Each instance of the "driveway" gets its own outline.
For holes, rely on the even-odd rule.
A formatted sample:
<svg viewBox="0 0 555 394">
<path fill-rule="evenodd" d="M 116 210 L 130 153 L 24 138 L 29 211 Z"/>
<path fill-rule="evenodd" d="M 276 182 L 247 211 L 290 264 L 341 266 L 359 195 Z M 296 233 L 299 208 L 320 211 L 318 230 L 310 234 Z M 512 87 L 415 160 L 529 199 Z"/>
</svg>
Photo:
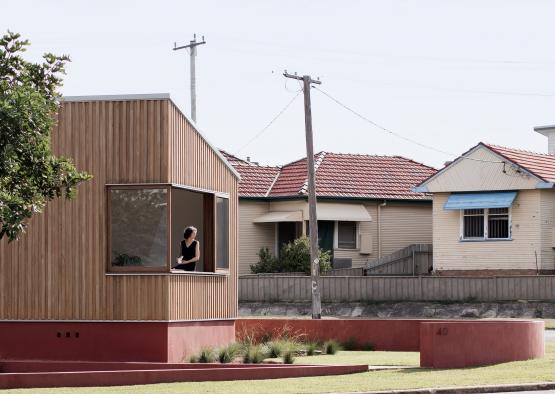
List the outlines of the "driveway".
<svg viewBox="0 0 555 394">
<path fill-rule="evenodd" d="M 549 330 L 545 330 L 545 343 L 555 343 L 555 330 L 551 329 L 547 329 Z"/>
</svg>

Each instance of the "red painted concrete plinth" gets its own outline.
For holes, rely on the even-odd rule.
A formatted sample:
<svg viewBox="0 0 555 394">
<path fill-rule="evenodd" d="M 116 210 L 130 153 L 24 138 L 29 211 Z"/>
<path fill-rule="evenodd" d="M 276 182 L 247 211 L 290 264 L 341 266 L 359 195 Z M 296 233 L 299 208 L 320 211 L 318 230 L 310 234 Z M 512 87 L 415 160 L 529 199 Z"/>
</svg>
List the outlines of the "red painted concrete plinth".
<svg viewBox="0 0 555 394">
<path fill-rule="evenodd" d="M 180 382 L 266 379 L 315 376 L 338 375 L 368 371 L 368 365 L 255 365 L 205 364 L 130 363 L 28 362 L 0 362 L 0 368 L 4 371 L 0 375 L 0 389 L 43 387 L 82 387 L 148 384 Z"/>
<path fill-rule="evenodd" d="M 448 368 L 475 366 L 544 357 L 544 323 L 540 321 L 512 320 L 480 321 L 456 320 L 451 321 L 441 320 L 417 320 L 389 319 L 385 320 L 349 319 L 324 319 L 320 320 L 298 319 L 240 319 L 236 321 L 236 332 L 238 336 L 248 333 L 259 339 L 264 335 L 286 331 L 296 334 L 301 334 L 312 340 L 323 341 L 332 339 L 342 342 L 355 338 L 360 346 L 369 343 L 373 344 L 376 350 L 395 351 L 420 351 L 421 367 Z"/>
<path fill-rule="evenodd" d="M 544 323 L 540 321 L 455 321 L 451 322 L 422 322 L 420 326 L 420 367 L 445 368 L 457 368 L 483 365 L 530 359 L 543 357 L 545 353 L 544 342 Z"/>
<path fill-rule="evenodd" d="M 171 322 L 11 322 L 0 322 L 0 356 L 6 360 L 64 360 L 87 361 L 182 362 L 205 346 L 217 347 L 235 341 L 234 320 L 225 321 Z"/>
</svg>

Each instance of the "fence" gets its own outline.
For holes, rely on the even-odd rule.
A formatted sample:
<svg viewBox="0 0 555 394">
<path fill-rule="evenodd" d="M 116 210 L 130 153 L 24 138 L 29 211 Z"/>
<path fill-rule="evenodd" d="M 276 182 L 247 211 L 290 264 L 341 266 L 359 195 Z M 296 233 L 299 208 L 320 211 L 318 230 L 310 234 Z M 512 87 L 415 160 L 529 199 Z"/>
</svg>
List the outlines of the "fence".
<svg viewBox="0 0 555 394">
<path fill-rule="evenodd" d="M 375 260 L 368 262 L 367 266 L 366 275 L 413 275 L 428 274 L 432 267 L 432 259 L 433 248 L 431 244 L 413 244 Z"/>
<path fill-rule="evenodd" d="M 551 301 L 555 300 L 555 276 L 517 276 L 495 277 L 448 277 L 438 276 L 396 277 L 382 276 L 321 276 L 321 294 L 323 302 L 406 301 L 499 301 L 528 300 Z M 269 276 L 248 275 L 239 277 L 239 300 L 253 302 L 305 302 L 311 300 L 311 278 L 307 276 Z"/>
</svg>

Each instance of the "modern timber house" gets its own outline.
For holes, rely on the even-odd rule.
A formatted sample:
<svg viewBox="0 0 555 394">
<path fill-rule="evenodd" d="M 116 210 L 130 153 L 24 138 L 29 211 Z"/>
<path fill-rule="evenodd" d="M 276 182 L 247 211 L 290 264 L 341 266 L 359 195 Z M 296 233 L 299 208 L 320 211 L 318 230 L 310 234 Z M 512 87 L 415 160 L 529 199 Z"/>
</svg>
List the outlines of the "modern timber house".
<svg viewBox="0 0 555 394">
<path fill-rule="evenodd" d="M 332 252 L 334 268 L 361 268 L 410 245 L 417 244 L 432 244 L 432 216 L 431 195 L 412 191 L 413 187 L 437 171 L 433 168 L 400 156 L 388 156 L 318 152 L 315 157 L 319 247 Z M 248 160 L 244 160 L 222 151 L 227 159 L 241 175 L 239 190 L 239 275 L 251 274 L 250 266 L 257 262 L 260 248 L 267 247 L 273 254 L 278 255 L 281 245 L 307 233 L 308 226 L 307 179 L 307 163 L 306 158 L 281 166 L 263 166 Z"/>
<path fill-rule="evenodd" d="M 549 137 L 549 153 L 537 153 L 483 143 L 479 143 L 419 185 L 415 190 L 433 194 L 433 270 L 435 274 L 452 275 L 502 275 L 555 274 L 555 126 L 534 128 L 538 132 Z"/>
<path fill-rule="evenodd" d="M 178 362 L 205 345 L 217 346 L 235 340 L 234 320 L 237 316 L 237 275 L 238 172 L 206 140 L 166 94 L 66 97 L 62 102 L 52 140 L 54 153 L 72 158 L 77 168 L 88 172 L 94 178 L 80 185 L 75 200 L 57 199 L 49 203 L 43 213 L 35 215 L 30 221 L 27 232 L 19 240 L 9 243 L 5 239 L 0 242 L 0 279 L 2 294 L 0 301 L 0 357 L 7 359 L 38 359 Z M 172 270 L 187 225 L 197 226 L 202 258 L 194 272 Z"/>
</svg>

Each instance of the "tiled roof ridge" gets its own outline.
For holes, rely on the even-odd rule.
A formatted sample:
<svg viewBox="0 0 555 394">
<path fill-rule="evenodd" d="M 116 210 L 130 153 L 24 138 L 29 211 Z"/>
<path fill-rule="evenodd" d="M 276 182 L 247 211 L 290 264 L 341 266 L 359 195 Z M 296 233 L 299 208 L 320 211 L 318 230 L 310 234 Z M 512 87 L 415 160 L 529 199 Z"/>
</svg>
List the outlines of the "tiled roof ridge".
<svg viewBox="0 0 555 394">
<path fill-rule="evenodd" d="M 437 168 L 433 167 L 417 161 L 413 159 L 400 155 L 373 154 L 349 153 L 342 153 L 326 152 L 327 155 L 347 157 L 352 156 L 360 157 L 375 158 L 390 158 L 401 159 L 427 168 L 432 170 L 437 171 Z"/>
<path fill-rule="evenodd" d="M 314 156 L 320 156 L 315 160 L 314 167 L 314 171 L 316 175 L 318 169 L 323 161 L 325 157 L 327 152 L 322 151 L 318 153 Z M 308 192 L 308 177 L 306 177 L 304 182 L 300 190 L 299 189 L 299 194 L 307 194 Z"/>
<path fill-rule="evenodd" d="M 482 142 L 481 143 L 481 144 L 487 147 L 489 147 L 495 150 L 496 149 L 502 149 L 517 152 L 530 154 L 534 155 L 550 157 L 551 158 L 555 158 L 554 154 L 545 153 L 541 152 L 536 152 L 524 149 L 518 148 L 514 148 L 500 145 Z"/>
<path fill-rule="evenodd" d="M 276 174 L 272 182 L 268 188 L 265 194 L 265 197 L 267 197 L 269 196 L 274 185 L 278 179 L 281 173 L 281 169 L 279 169 Z"/>
<path fill-rule="evenodd" d="M 253 162 L 242 159 L 220 148 L 220 152 L 225 155 L 223 156 L 228 156 L 239 162 L 240 163 L 236 163 L 233 165 L 246 166 L 264 168 L 281 169 L 281 166 L 267 165 L 261 165 L 257 162 Z"/>
</svg>

